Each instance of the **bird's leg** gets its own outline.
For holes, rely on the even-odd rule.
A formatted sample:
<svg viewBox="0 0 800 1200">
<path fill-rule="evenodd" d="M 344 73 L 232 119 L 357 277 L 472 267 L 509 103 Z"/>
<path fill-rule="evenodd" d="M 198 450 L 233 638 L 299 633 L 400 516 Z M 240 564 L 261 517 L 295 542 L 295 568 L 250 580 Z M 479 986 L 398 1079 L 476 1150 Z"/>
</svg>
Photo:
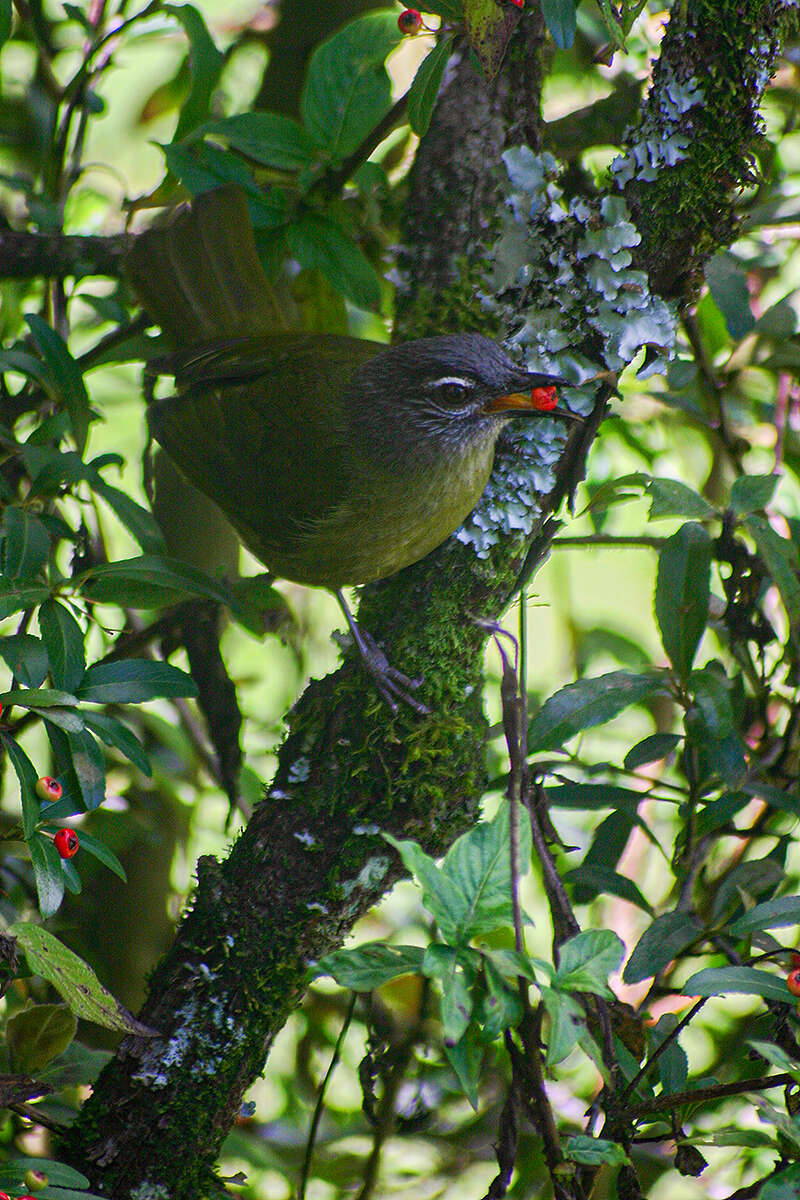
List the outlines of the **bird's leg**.
<svg viewBox="0 0 800 1200">
<path fill-rule="evenodd" d="M 341 589 L 337 589 L 335 594 L 345 616 L 354 642 L 366 670 L 372 679 L 379 693 L 394 713 L 398 711 L 398 700 L 407 704 L 420 715 L 429 715 L 431 710 L 413 695 L 412 691 L 420 685 L 421 679 L 412 679 L 391 665 L 384 653 L 368 632 L 362 630 L 352 613 Z"/>
</svg>

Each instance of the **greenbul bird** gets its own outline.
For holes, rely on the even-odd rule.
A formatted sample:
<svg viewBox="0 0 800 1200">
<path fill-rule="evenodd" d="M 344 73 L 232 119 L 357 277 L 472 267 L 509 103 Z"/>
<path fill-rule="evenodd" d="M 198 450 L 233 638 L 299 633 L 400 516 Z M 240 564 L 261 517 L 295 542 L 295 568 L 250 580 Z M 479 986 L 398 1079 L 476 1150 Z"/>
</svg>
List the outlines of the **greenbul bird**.
<svg viewBox="0 0 800 1200">
<path fill-rule="evenodd" d="M 385 578 L 427 555 L 455 530 L 478 502 L 490 475 L 497 436 L 512 416 L 574 417 L 556 406 L 555 386 L 568 383 L 562 377 L 522 370 L 497 343 L 474 332 L 432 337 L 389 346 L 348 336 L 283 330 L 274 293 L 258 260 L 244 192 L 232 185 L 199 196 L 167 226 L 146 231 L 135 240 L 126 269 L 147 311 L 174 345 L 174 352 L 157 364 L 159 372 L 174 374 L 177 393 L 150 405 L 151 432 L 187 479 L 218 505 L 246 545 L 276 576 L 329 589 L 339 598 L 359 650 L 382 695 L 395 708 L 395 696 L 426 712 L 408 690 L 412 682 L 388 664 L 380 649 L 356 624 L 340 589 Z"/>
</svg>

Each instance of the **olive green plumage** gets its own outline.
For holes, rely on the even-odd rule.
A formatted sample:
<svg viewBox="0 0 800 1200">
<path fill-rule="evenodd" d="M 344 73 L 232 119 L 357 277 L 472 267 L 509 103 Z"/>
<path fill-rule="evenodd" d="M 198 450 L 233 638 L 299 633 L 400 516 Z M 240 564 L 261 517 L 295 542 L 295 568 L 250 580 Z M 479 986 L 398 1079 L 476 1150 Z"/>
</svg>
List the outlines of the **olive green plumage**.
<svg viewBox="0 0 800 1200">
<path fill-rule="evenodd" d="M 487 407 L 499 397 L 564 380 L 521 371 L 497 344 L 476 334 L 422 339 L 392 347 L 344 336 L 280 331 L 280 311 L 257 257 L 243 191 L 229 186 L 201 197 L 166 228 L 150 230 L 136 239 L 127 270 L 147 309 L 176 347 L 164 367 L 175 374 L 177 394 L 150 406 L 151 432 L 190 481 L 219 505 L 250 550 L 277 576 L 333 589 L 383 578 L 424 556 L 455 530 L 479 499 L 491 470 L 497 434 L 512 414 L 531 409 L 520 402 L 496 412 Z"/>
</svg>

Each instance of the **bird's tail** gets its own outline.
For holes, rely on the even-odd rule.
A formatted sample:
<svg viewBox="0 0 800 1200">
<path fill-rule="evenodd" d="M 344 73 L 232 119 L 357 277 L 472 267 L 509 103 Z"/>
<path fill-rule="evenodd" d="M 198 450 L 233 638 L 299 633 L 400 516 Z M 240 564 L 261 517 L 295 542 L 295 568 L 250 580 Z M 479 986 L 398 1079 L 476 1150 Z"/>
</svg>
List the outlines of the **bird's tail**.
<svg viewBox="0 0 800 1200">
<path fill-rule="evenodd" d="M 126 259 L 126 273 L 150 315 L 179 350 L 209 341 L 280 331 L 283 325 L 279 303 L 258 258 L 245 192 L 233 183 L 198 196 L 165 226 L 151 228 L 137 237 Z"/>
</svg>

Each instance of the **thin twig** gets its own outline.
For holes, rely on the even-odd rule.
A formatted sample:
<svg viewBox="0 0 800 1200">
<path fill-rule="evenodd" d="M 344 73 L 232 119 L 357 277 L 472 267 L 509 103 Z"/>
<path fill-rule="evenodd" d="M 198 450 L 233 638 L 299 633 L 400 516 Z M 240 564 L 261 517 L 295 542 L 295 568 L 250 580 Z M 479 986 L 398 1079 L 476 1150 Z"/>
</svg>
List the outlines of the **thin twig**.
<svg viewBox="0 0 800 1200">
<path fill-rule="evenodd" d="M 669 1032 L 632 1079 L 628 1082 L 621 1095 L 620 1102 L 624 1103 L 634 1091 L 640 1081 L 645 1077 L 661 1055 L 675 1040 L 707 1002 L 708 997 L 702 997 L 692 1007 L 676 1026 Z"/>
<path fill-rule="evenodd" d="M 309 1129 L 298 1188 L 298 1200 L 304 1200 L 318 1129 L 324 1106 L 325 1095 L 329 1082 L 340 1059 L 342 1047 L 353 1017 L 359 993 L 353 992 L 347 1008 L 345 1017 L 332 1054 L 328 1068 L 320 1085 Z"/>
<path fill-rule="evenodd" d="M 769 1088 L 797 1086 L 797 1080 L 792 1073 L 779 1073 L 779 1074 L 730 1083 L 663 1095 L 615 1114 L 617 1121 L 634 1121 L 642 1119 L 653 1113 L 670 1112 L 686 1104 L 711 1101 L 729 1096 L 764 1090 Z"/>
<path fill-rule="evenodd" d="M 564 535 L 555 537 L 552 543 L 553 547 L 570 547 L 593 546 L 616 547 L 645 547 L 660 550 L 667 539 L 658 536 L 636 535 L 627 536 L 596 533 L 589 535 Z"/>
</svg>

